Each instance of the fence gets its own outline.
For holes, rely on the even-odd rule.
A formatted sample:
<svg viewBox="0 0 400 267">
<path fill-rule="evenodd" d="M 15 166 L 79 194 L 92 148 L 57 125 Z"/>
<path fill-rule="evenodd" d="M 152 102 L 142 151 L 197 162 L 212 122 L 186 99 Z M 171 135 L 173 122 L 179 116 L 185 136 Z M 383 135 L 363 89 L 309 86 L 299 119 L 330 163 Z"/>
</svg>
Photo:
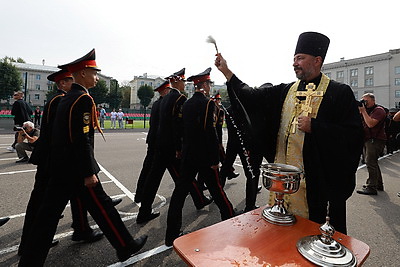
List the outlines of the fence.
<svg viewBox="0 0 400 267">
<path fill-rule="evenodd" d="M 124 118 L 126 118 L 136 120 L 143 120 L 144 118 L 144 113 L 142 112 L 127 112 L 129 113 L 124 113 Z M 11 114 L 11 110 L 0 110 L 0 117 L 13 117 Z M 150 110 L 147 110 L 146 113 L 146 119 L 147 121 L 150 117 Z M 106 115 L 106 119 L 110 119 L 110 112 L 107 112 Z"/>
</svg>

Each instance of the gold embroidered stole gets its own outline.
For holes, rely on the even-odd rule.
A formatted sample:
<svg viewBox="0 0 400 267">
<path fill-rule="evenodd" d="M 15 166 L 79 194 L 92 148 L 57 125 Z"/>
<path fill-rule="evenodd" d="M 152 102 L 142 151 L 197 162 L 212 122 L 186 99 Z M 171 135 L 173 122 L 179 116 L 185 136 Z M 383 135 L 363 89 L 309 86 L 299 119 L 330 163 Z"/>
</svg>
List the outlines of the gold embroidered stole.
<svg viewBox="0 0 400 267">
<path fill-rule="evenodd" d="M 277 139 L 277 149 L 275 159 L 275 163 L 279 163 L 293 165 L 303 171 L 304 170 L 302 149 L 303 147 L 305 132 L 298 130 L 292 131 L 292 127 L 296 127 L 297 118 L 303 113 L 302 104 L 304 104 L 305 100 L 301 101 L 296 97 L 296 94 L 300 81 L 296 81 L 290 88 L 287 95 L 282 109 L 280 126 Z M 305 179 L 301 179 L 299 191 L 297 193 L 290 195 L 285 195 L 284 198 L 289 211 L 296 215 L 308 218 L 308 208 L 306 196 L 306 188 Z M 312 110 L 308 117 L 316 118 L 323 97 L 312 97 L 310 105 Z M 321 80 L 316 91 L 322 91 L 323 96 L 324 95 L 329 84 L 330 80 L 325 74 L 322 74 Z M 275 194 L 271 192 L 269 203 L 270 205 L 274 203 Z"/>
</svg>

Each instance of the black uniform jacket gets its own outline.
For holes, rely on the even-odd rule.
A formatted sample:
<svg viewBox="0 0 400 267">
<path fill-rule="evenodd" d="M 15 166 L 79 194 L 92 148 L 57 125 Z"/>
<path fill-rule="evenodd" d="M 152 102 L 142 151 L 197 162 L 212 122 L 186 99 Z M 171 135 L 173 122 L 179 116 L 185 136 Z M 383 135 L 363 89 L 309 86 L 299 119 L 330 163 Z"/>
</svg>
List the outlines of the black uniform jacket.
<svg viewBox="0 0 400 267">
<path fill-rule="evenodd" d="M 83 178 L 88 177 L 99 172 L 99 167 L 94 157 L 94 120 L 96 120 L 95 107 L 94 101 L 85 88 L 78 84 L 73 83 L 71 89 L 61 100 L 58 106 L 52 133 L 52 161 L 55 166 L 62 166 L 61 169 L 71 168 L 67 171 L 73 171 L 79 182 L 83 182 Z"/>
<path fill-rule="evenodd" d="M 150 116 L 150 123 L 149 121 L 150 127 L 147 135 L 146 142 L 150 148 L 154 146 L 156 142 L 157 134 L 159 123 L 160 109 L 160 105 L 163 99 L 161 96 L 153 103 Z"/>
<path fill-rule="evenodd" d="M 178 89 L 172 88 L 168 94 L 164 96 L 163 100 L 160 106 L 160 119 L 159 130 L 157 136 L 157 145 L 159 148 L 166 149 L 170 151 L 181 151 L 182 147 L 183 123 L 182 113 L 183 105 L 187 99 Z"/>
<path fill-rule="evenodd" d="M 208 98 L 201 92 L 195 92 L 193 96 L 184 103 L 183 108 L 184 136 L 183 134 L 183 164 L 187 163 L 191 164 L 207 166 L 217 165 L 219 161 L 218 138 L 216 132 L 214 114 L 215 105 L 213 101 Z"/>
<path fill-rule="evenodd" d="M 362 150 L 363 140 L 362 124 L 354 94 L 349 86 L 331 80 L 322 101 L 316 118 L 311 120 L 312 133 L 306 133 L 303 148 L 303 157 L 307 186 L 307 196 L 309 200 L 345 200 L 350 197 L 355 187 L 355 175 Z M 270 88 L 254 89 L 241 81 L 234 75 L 228 83 L 228 90 L 234 90 L 245 107 L 249 112 L 251 118 L 257 110 L 252 110 L 252 105 L 263 106 L 264 120 L 266 124 L 261 126 L 253 125 L 255 132 L 265 129 L 261 134 L 266 140 L 264 151 L 269 162 L 273 162 L 275 157 L 277 136 L 280 123 L 283 104 L 288 91 L 293 83 L 276 85 Z M 318 86 L 321 75 L 312 82 Z M 301 82 L 298 88 L 305 87 L 305 83 Z"/>
<path fill-rule="evenodd" d="M 40 129 L 40 135 L 38 139 L 35 143 L 35 148 L 32 153 L 29 162 L 36 165 L 48 163 L 48 157 L 50 153 L 50 147 L 53 124 L 58 105 L 60 101 L 62 96 L 66 93 L 61 90 L 58 90 L 56 95 L 48 102 L 46 104 L 43 111 L 42 119 L 42 123 Z"/>
<path fill-rule="evenodd" d="M 30 117 L 33 113 L 32 109 L 30 107 L 24 100 L 20 99 L 14 102 L 12 106 L 11 114 L 14 115 L 14 124 L 17 125 L 22 126 L 23 123 L 31 120 L 31 117 Z"/>
</svg>

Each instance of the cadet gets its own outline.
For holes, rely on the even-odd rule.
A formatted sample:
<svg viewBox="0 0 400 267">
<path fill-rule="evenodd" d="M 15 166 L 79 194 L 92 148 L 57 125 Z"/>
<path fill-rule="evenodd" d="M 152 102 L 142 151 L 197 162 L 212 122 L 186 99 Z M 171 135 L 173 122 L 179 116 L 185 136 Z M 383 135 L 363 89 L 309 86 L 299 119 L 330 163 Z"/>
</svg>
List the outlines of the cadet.
<svg viewBox="0 0 400 267">
<path fill-rule="evenodd" d="M 58 103 L 63 95 L 70 90 L 73 81 L 72 74 L 65 70 L 60 70 L 48 76 L 48 80 L 56 83 L 57 87 L 57 93 L 44 107 L 42 124 L 41 129 L 41 134 L 32 153 L 30 160 L 30 163 L 37 165 L 37 169 L 34 186 L 30 196 L 26 211 L 20 245 L 19 244 L 18 255 L 22 255 L 24 250 L 27 237 L 39 208 L 41 206 L 46 188 L 49 180 L 49 159 L 51 130 Z M 79 220 L 75 221 L 73 216 L 73 226 L 75 226 L 82 222 L 80 229 L 85 229 L 85 238 L 87 242 L 93 242 L 99 240 L 104 235 L 100 232 L 93 232 L 88 223 L 86 215 L 85 221 Z M 52 246 L 58 244 L 58 240 L 53 240 Z M 75 208 L 71 201 L 71 210 Z"/>
<path fill-rule="evenodd" d="M 193 96 L 183 104 L 183 118 L 184 130 L 182 152 L 182 163 L 181 176 L 177 183 L 172 195 L 168 212 L 167 225 L 165 244 L 170 247 L 174 240 L 179 236 L 182 223 L 182 211 L 185 199 L 189 191 L 191 185 L 197 173 L 203 177 L 209 191 L 220 211 L 222 220 L 230 218 L 235 214 L 231 203 L 228 199 L 220 183 L 218 175 L 218 165 L 219 161 L 218 148 L 218 139 L 215 127 L 214 113 L 215 105 L 207 96 L 210 90 L 210 74 L 211 67 L 197 75 L 190 77 L 187 81 L 193 81 L 195 88 L 195 92 Z"/>
<path fill-rule="evenodd" d="M 182 70 L 166 78 L 172 80 L 175 86 L 181 89 L 172 88 L 168 79 L 165 83 L 170 88 L 170 92 L 166 94 L 160 105 L 160 119 L 157 134 L 155 155 L 153 159 L 153 163 L 144 188 L 143 198 L 137 219 L 137 223 L 144 223 L 159 216 L 159 212 L 153 212 L 151 207 L 165 171 L 167 168 L 171 176 L 175 183 L 179 177 L 179 168 L 181 153 L 181 141 L 183 128 L 182 123 L 182 104 L 186 101 L 186 97 L 179 91 L 184 89 L 184 68 Z M 201 209 L 212 202 L 212 201 L 204 196 L 201 191 L 197 188 L 195 183 L 193 183 L 190 190 L 194 203 L 197 209 Z"/>
<path fill-rule="evenodd" d="M 150 120 L 149 125 L 149 129 L 146 140 L 147 146 L 147 153 L 144 160 L 141 172 L 138 179 L 135 196 L 135 203 L 141 203 L 143 194 L 145 182 L 151 168 L 153 160 L 155 148 L 156 136 L 158 128 L 159 122 L 159 116 L 160 104 L 164 96 L 168 93 L 170 88 L 166 86 L 160 86 L 153 91 L 158 91 L 160 95 L 159 99 L 156 100 L 153 104 L 151 110 Z"/>
<path fill-rule="evenodd" d="M 95 86 L 98 80 L 97 72 L 99 71 L 95 59 L 95 49 L 74 62 L 59 67 L 72 73 L 74 80 L 70 92 L 63 97 L 59 104 L 54 121 L 50 156 L 51 162 L 51 173 L 49 182 L 42 205 L 36 217 L 28 238 L 26 246 L 28 249 L 23 252 L 19 266 L 43 266 L 61 214 L 71 196 L 76 193 L 85 202 L 90 213 L 116 251 L 119 260 L 124 261 L 141 249 L 147 240 L 147 236 L 143 236 L 137 239 L 133 239 L 121 219 L 110 199 L 104 191 L 98 179 L 97 174 L 100 169 L 94 157 L 94 132 L 96 128 L 100 131 L 96 114 L 96 105 L 86 90 Z"/>
</svg>

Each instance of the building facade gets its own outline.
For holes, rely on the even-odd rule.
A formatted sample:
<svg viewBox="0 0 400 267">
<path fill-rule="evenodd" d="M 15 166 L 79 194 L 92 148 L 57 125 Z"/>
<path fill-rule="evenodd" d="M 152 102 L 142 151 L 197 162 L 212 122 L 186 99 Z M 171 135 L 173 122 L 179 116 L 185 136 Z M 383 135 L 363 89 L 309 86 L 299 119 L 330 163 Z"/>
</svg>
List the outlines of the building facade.
<svg viewBox="0 0 400 267">
<path fill-rule="evenodd" d="M 137 95 L 138 89 L 142 86 L 147 85 L 153 88 L 153 89 L 156 88 L 162 84 L 165 80 L 159 76 L 149 75 L 147 75 L 147 73 L 142 74 L 144 75 L 134 76 L 134 78 L 129 84 L 131 88 L 130 101 L 130 109 L 140 109 L 141 107 L 140 100 Z M 150 104 L 151 107 L 152 103 L 159 97 L 154 96 Z"/>
<path fill-rule="evenodd" d="M 12 63 L 17 69 L 21 73 L 22 82 L 22 86 L 21 90 L 25 95 L 25 100 L 33 107 L 37 106 L 42 107 L 46 104 L 47 98 L 46 96 L 48 91 L 52 89 L 54 82 L 48 81 L 47 76 L 59 70 L 59 68 L 51 66 L 30 64 L 22 63 L 16 63 Z M 100 73 L 98 75 L 100 79 L 105 81 L 109 89 L 112 77 L 107 76 Z M 11 97 L 10 102 L 12 104 L 14 100 Z"/>
<path fill-rule="evenodd" d="M 377 103 L 387 108 L 400 108 L 400 49 L 393 49 L 385 53 L 358 58 L 347 60 L 343 58 L 338 62 L 324 64 L 322 71 L 329 77 L 334 80 L 350 85 L 355 95 L 356 99 L 360 100 L 365 93 L 374 93 Z"/>
</svg>

